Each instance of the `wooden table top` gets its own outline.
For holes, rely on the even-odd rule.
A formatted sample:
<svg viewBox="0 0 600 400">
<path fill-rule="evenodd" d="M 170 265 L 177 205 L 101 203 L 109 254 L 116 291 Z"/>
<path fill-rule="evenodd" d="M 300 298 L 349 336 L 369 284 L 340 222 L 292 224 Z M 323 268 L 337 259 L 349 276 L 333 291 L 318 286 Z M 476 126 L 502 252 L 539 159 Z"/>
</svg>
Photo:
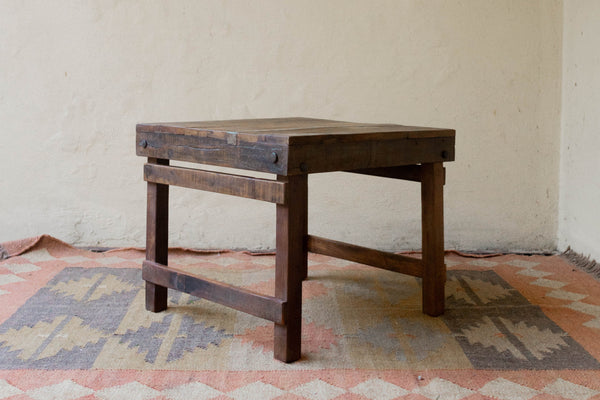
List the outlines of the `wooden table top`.
<svg viewBox="0 0 600 400">
<path fill-rule="evenodd" d="M 395 166 L 429 162 L 453 161 L 455 130 L 447 129 L 384 124 L 363 123 L 294 117 L 289 118 L 249 119 L 195 122 L 147 123 L 137 125 L 137 154 L 141 156 L 195 162 L 285 175 Z"/>
<path fill-rule="evenodd" d="M 231 120 L 163 123 L 137 124 L 137 132 L 156 132 L 176 134 L 200 137 L 208 137 L 232 140 L 232 136 L 237 136 L 236 141 L 252 143 L 257 141 L 288 145 L 307 144 L 311 143 L 384 140 L 408 138 L 419 138 L 454 137 L 455 131 L 451 129 L 444 129 L 424 127 L 406 126 L 395 124 L 381 124 L 348 122 L 323 119 L 294 117 L 290 118 L 245 119 Z"/>
</svg>

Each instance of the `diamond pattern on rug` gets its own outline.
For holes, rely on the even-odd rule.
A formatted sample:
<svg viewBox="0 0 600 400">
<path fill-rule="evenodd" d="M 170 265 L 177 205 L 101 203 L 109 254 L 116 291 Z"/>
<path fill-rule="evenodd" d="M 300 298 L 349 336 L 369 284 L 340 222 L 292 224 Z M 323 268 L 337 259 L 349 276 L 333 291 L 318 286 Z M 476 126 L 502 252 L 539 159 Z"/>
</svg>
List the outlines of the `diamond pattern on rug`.
<svg viewBox="0 0 600 400">
<path fill-rule="evenodd" d="M 1 274 L 0 277 L 0 285 L 6 285 L 25 281 L 24 279 L 19 277 L 19 276 L 11 274 Z"/>
<path fill-rule="evenodd" d="M 132 382 L 120 386 L 104 389 L 94 393 L 97 397 L 103 400 L 145 400 L 154 398 L 158 396 L 160 392 L 138 382 Z"/>
<path fill-rule="evenodd" d="M 171 400 L 186 400 L 190 399 L 201 400 L 208 400 L 217 397 L 223 393 L 203 383 L 194 382 L 189 384 L 182 385 L 171 389 L 167 389 L 163 391 L 164 396 Z"/>
<path fill-rule="evenodd" d="M 546 287 L 554 289 L 559 289 L 564 286 L 566 285 L 566 283 L 554 280 L 540 278 L 530 283 L 539 286 Z"/>
<path fill-rule="evenodd" d="M 346 391 L 336 386 L 330 384 L 319 379 L 317 379 L 296 388 L 291 392 L 297 395 L 302 396 L 311 400 L 330 400 L 341 395 L 345 393 Z"/>
<path fill-rule="evenodd" d="M 106 342 L 107 338 L 111 337 L 125 314 L 133 297 L 139 290 L 140 272 L 134 269 L 84 268 L 65 268 L 4 323 L 0 327 L 0 368 L 8 369 L 31 368 L 51 369 L 60 365 L 64 368 L 90 368 Z"/>
<path fill-rule="evenodd" d="M 233 337 L 233 335 L 227 333 L 222 329 L 218 330 L 212 326 L 208 326 L 205 322 L 195 323 L 194 319 L 188 316 L 183 316 L 178 333 L 173 342 L 173 345 L 166 361 L 173 361 L 181 358 L 184 352 L 192 352 L 198 348 L 205 349 L 211 345 L 219 347 L 223 339 Z"/>
<path fill-rule="evenodd" d="M 592 316 L 596 318 L 590 320 L 582 325 L 593 328 L 600 329 L 600 306 L 577 301 L 567 306 L 570 308 L 577 311 L 578 311 Z"/>
<path fill-rule="evenodd" d="M 404 396 L 410 393 L 410 392 L 396 385 L 377 378 L 378 379 L 372 379 L 361 383 L 350 389 L 350 392 L 361 395 L 372 400 L 391 400 L 401 396 Z"/>
<path fill-rule="evenodd" d="M 128 330 L 128 331 L 120 336 L 120 343 L 125 344 L 131 349 L 135 349 L 138 354 L 143 354 L 144 358 L 147 363 L 153 363 L 155 362 L 161 347 L 162 342 L 166 336 L 174 316 L 170 315 L 164 318 L 161 322 L 153 322 L 149 327 L 141 326 L 137 329 Z"/>
<path fill-rule="evenodd" d="M 457 376 L 452 380 L 436 377 L 412 383 L 404 379 L 400 385 L 380 378 L 368 378 L 357 383 L 350 377 L 343 378 L 334 384 L 319 378 L 300 383 L 288 378 L 282 380 L 279 384 L 273 382 L 273 378 L 259 378 L 253 382 L 243 382 L 230 389 L 220 389 L 203 382 L 190 382 L 166 386 L 150 382 L 142 383 L 135 380 L 125 383 L 93 389 L 96 381 L 83 384 L 72 379 L 67 379 L 50 384 L 24 390 L 18 388 L 0 379 L 0 399 L 23 395 L 36 400 L 72 400 L 80 398 L 92 398 L 104 400 L 188 400 L 230 399 L 241 400 L 291 398 L 302 400 L 329 400 L 347 398 L 364 398 L 373 400 L 412 399 L 422 398 L 434 400 L 441 399 L 459 400 L 466 399 L 527 400 L 551 398 L 556 399 L 583 400 L 597 399 L 600 395 L 600 390 L 590 388 L 562 378 L 553 379 L 546 385 L 538 386 L 532 380 L 532 387 L 501 377 L 492 377 L 479 387 L 472 382 L 472 374 L 467 374 L 463 384 Z M 395 381 L 403 374 L 395 372 L 390 380 Z"/>
<path fill-rule="evenodd" d="M 546 316 L 538 306 L 531 305 L 526 299 L 493 271 L 450 271 L 449 276 L 448 308 L 443 318 L 475 368 L 484 369 L 600 369 L 600 363 L 590 355 L 562 329 Z"/>
<path fill-rule="evenodd" d="M 258 381 L 235 390 L 226 394 L 236 400 L 269 400 L 279 396 L 285 393 L 280 389 L 272 385 L 268 384 Z"/>
<path fill-rule="evenodd" d="M 487 383 L 479 392 L 484 395 L 503 400 L 528 400 L 538 395 L 539 391 L 509 381 L 503 378 L 499 378 Z"/>
<path fill-rule="evenodd" d="M 551 384 L 547 385 L 543 390 L 543 392 L 552 395 L 564 397 L 564 398 L 574 400 L 586 400 L 593 396 L 600 394 L 600 391 L 590 389 L 580 385 L 567 381 L 563 379 L 558 379 Z"/>
<path fill-rule="evenodd" d="M 5 380 L 0 380 L 0 399 L 4 399 L 9 397 L 18 395 L 22 393 L 23 393 L 23 391 L 11 385 Z"/>
<path fill-rule="evenodd" d="M 38 248 L 40 249 L 35 249 L 26 253 L 22 255 L 21 254 L 21 258 L 25 259 L 32 263 L 37 263 L 47 261 L 53 261 L 57 258 L 50 254 L 46 248 Z"/>
<path fill-rule="evenodd" d="M 32 272 L 40 270 L 40 267 L 37 266 L 33 264 L 28 263 L 24 263 L 22 264 L 3 264 L 3 267 L 7 269 L 15 274 L 23 274 L 25 273 Z"/>
<path fill-rule="evenodd" d="M 48 386 L 27 392 L 28 396 L 36 400 L 72 400 L 89 395 L 94 393 L 94 391 L 88 388 L 82 386 L 70 380 L 67 380 L 54 385 Z"/>
<path fill-rule="evenodd" d="M 139 265 L 144 253 L 134 250 L 97 254 L 51 244 L 0 262 L 1 289 L 4 313 L 0 322 L 0 398 L 17 395 L 33 399 L 39 388 L 47 397 L 67 386 L 97 398 L 127 396 L 128 390 L 139 388 L 139 398 L 178 398 L 198 387 L 222 400 L 255 388 L 267 397 L 290 398 L 384 398 L 393 395 L 411 398 L 476 398 L 494 390 L 534 399 L 546 396 L 600 400 L 600 388 L 592 378 L 580 379 L 570 372 L 598 377 L 600 352 L 600 285 L 586 279 L 557 257 L 524 257 L 511 255 L 481 259 L 449 256 L 446 315 L 435 319 L 421 314 L 421 282 L 415 278 L 311 253 L 309 278 L 304 284 L 302 358 L 291 366 L 272 360 L 273 324 L 191 296 L 170 291 L 169 310 L 156 314 L 145 311 L 143 286 Z M 175 251 L 169 261 L 200 274 L 266 294 L 273 291 L 273 256 L 254 257 L 238 252 L 203 255 Z M 25 375 L 62 371 L 46 384 L 29 382 Z M 349 373 L 360 371 L 361 379 L 331 378 L 329 368 L 342 368 Z M 483 378 L 479 381 L 457 380 L 444 371 L 464 371 Z M 512 371 L 536 371 L 545 381 L 522 379 Z M 118 370 L 114 383 L 96 381 L 95 375 Z M 211 381 L 194 372 L 233 374 Z M 165 381 L 188 372 L 194 376 L 171 384 Z M 264 378 L 266 372 L 290 373 L 284 378 Z M 426 371 L 437 371 L 422 380 L 416 377 Z M 157 381 L 141 378 L 156 371 Z M 81 374 L 90 374 L 87 380 L 74 379 Z"/>
<path fill-rule="evenodd" d="M 415 278 L 360 267 L 340 269 L 328 275 L 321 274 L 317 268 L 314 274 L 319 284 L 319 296 L 306 296 L 304 301 L 303 354 L 308 359 L 330 362 L 341 357 L 348 366 L 380 369 L 417 367 L 498 369 L 600 369 L 600 364 L 578 343 L 492 270 L 453 270 L 448 273 L 446 314 L 439 318 L 428 318 L 419 311 L 419 284 Z M 237 364 L 249 370 L 264 368 L 265 363 L 275 369 L 302 368 L 302 360 L 290 366 L 263 359 L 272 357 L 273 337 L 272 324 L 178 292 L 172 292 L 171 306 L 166 312 L 154 314 L 144 310 L 144 293 L 139 268 L 67 267 L 62 270 L 0 326 L 0 369 L 106 368 L 195 369 L 200 359 L 205 367 L 218 370 L 237 367 L 224 363 L 230 351 L 246 351 L 245 362 Z M 594 325 L 600 307 L 575 301 L 568 307 L 594 316 L 587 325 Z M 257 286 L 253 278 L 247 285 Z M 268 282 L 272 279 L 266 275 L 262 279 Z"/>
<path fill-rule="evenodd" d="M 583 299 L 587 297 L 587 295 L 565 291 L 561 289 L 557 290 L 555 290 L 547 293 L 546 296 L 570 301 L 578 301 Z"/>
<path fill-rule="evenodd" d="M 464 388 L 447 380 L 436 378 L 429 383 L 427 385 L 417 389 L 413 392 L 432 400 L 442 399 L 455 400 L 459 400 L 474 394 L 474 391 Z"/>
</svg>

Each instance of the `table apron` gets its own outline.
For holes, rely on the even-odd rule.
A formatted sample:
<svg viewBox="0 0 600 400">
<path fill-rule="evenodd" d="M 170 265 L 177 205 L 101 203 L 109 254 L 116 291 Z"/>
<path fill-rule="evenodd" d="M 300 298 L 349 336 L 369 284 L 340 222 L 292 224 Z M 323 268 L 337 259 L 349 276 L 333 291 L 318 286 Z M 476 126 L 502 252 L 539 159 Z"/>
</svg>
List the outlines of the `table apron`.
<svg viewBox="0 0 600 400">
<path fill-rule="evenodd" d="M 286 195 L 286 183 L 273 180 L 196 169 L 172 166 L 168 166 L 149 163 L 144 165 L 144 179 L 149 182 L 167 185 L 172 185 L 248 198 L 280 204 L 284 204 L 287 202 Z"/>
</svg>

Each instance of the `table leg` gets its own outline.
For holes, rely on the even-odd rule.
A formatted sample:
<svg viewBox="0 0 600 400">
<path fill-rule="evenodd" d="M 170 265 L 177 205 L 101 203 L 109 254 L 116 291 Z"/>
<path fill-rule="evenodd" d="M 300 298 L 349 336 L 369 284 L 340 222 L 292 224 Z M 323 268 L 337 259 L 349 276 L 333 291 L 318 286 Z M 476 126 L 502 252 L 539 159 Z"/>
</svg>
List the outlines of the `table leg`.
<svg viewBox="0 0 600 400">
<path fill-rule="evenodd" d="M 301 354 L 302 290 L 302 281 L 306 274 L 307 264 L 306 236 L 307 226 L 307 175 L 297 175 L 295 176 L 278 176 L 278 180 L 286 182 L 286 204 L 278 204 L 276 210 L 276 279 L 275 296 L 286 301 L 284 324 L 275 324 L 274 345 L 274 358 L 284 362 L 292 362 L 300 358 Z"/>
<path fill-rule="evenodd" d="M 166 185 L 147 182 L 147 214 L 146 259 L 152 261 L 165 265 L 168 265 L 168 242 L 169 186 Z M 153 312 L 159 312 L 167 309 L 167 288 L 150 282 L 146 281 L 146 309 Z M 169 165 L 169 160 L 161 159 L 149 158 L 147 162 L 162 165 Z"/>
<path fill-rule="evenodd" d="M 438 316 L 444 313 L 446 270 L 444 260 L 444 233 L 443 210 L 443 196 L 444 174 L 443 163 L 422 163 L 421 199 L 422 205 L 422 254 L 423 268 L 422 291 L 422 305 L 424 313 L 433 316 Z"/>
</svg>

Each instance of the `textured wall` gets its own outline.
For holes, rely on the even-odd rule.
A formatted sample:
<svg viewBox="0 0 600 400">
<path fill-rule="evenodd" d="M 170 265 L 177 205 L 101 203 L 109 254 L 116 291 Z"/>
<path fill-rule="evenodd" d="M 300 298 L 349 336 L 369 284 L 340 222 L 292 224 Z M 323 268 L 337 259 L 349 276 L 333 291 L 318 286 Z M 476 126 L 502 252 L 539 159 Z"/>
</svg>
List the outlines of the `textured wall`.
<svg viewBox="0 0 600 400">
<path fill-rule="evenodd" d="M 568 0 L 564 5 L 563 98 L 562 140 L 561 149 L 561 184 L 559 242 L 561 250 L 570 245 L 574 250 L 600 261 L 600 160 L 598 149 L 600 149 L 600 76 L 597 69 L 600 64 L 600 56 L 598 40 L 600 36 L 600 2 L 593 0 Z"/>
<path fill-rule="evenodd" d="M 561 2 L 508 0 L 300 1 L 14 1 L 0 0 L 0 119 L 2 126 L 0 172 L 0 241 L 48 233 L 78 245 L 142 245 L 144 240 L 145 194 L 140 159 L 134 153 L 134 127 L 136 122 L 288 116 L 296 115 L 366 122 L 385 122 L 455 128 L 457 132 L 457 161 L 449 165 L 446 195 L 446 247 L 465 249 L 555 249 L 557 224 L 562 7 Z M 419 190 L 416 184 L 337 174 L 310 177 L 310 232 L 383 249 L 420 248 Z M 274 246 L 274 207 L 254 201 L 173 189 L 172 246 L 269 248 Z"/>
</svg>

